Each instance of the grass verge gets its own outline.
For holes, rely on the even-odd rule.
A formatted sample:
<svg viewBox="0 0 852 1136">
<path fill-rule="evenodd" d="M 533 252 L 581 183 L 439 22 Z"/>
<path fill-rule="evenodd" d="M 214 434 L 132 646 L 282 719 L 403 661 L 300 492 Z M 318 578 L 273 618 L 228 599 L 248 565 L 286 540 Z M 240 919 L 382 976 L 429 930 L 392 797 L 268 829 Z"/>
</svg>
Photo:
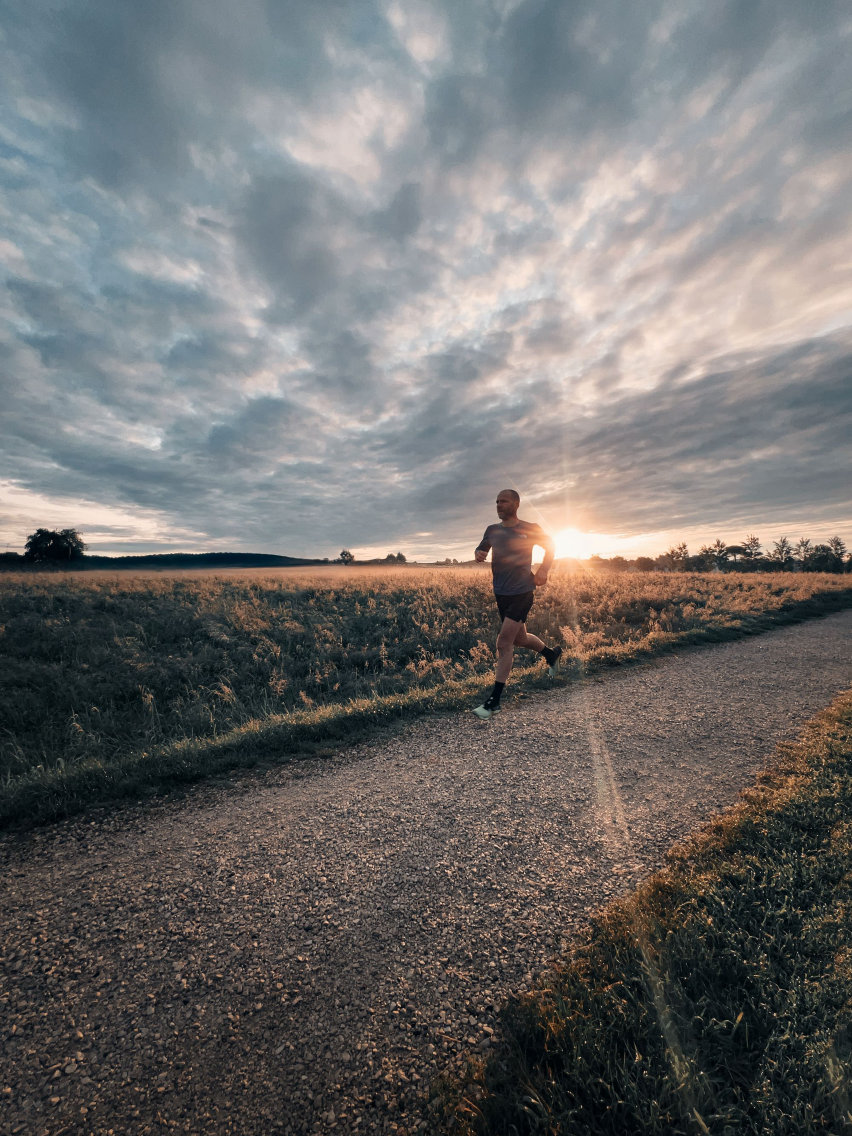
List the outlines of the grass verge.
<svg viewBox="0 0 852 1136">
<path fill-rule="evenodd" d="M 780 747 L 778 761 L 736 807 L 669 855 L 669 865 L 629 897 L 608 907 L 533 993 L 511 1000 L 503 1012 L 503 1039 L 486 1064 L 470 1060 L 467 1079 L 443 1085 L 438 1099 L 442 1130 L 470 1136 L 678 1134 L 838 1134 L 852 1130 L 852 690 L 812 721 L 800 741 Z"/>
</svg>

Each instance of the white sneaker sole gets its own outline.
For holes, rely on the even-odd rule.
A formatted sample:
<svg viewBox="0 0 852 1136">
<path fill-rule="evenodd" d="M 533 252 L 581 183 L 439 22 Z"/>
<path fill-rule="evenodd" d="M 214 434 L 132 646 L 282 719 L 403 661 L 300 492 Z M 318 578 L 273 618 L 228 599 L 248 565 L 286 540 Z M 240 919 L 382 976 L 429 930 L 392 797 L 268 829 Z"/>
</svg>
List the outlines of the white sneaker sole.
<svg viewBox="0 0 852 1136">
<path fill-rule="evenodd" d="M 483 705 L 474 708 L 473 712 L 481 719 L 484 720 L 488 720 L 495 714 L 499 712 L 499 708 L 492 710 L 488 709 Z"/>
</svg>

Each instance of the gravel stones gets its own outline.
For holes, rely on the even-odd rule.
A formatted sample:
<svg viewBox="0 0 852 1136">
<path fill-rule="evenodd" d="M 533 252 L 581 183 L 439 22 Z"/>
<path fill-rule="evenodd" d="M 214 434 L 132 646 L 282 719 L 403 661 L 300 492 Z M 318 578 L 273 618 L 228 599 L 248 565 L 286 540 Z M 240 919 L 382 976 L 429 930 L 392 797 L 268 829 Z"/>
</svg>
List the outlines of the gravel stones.
<svg viewBox="0 0 852 1136">
<path fill-rule="evenodd" d="M 849 649 L 852 613 L 845 612 L 755 638 L 681 653 L 535 696 L 507 696 L 505 713 L 485 724 L 470 715 L 420 720 L 383 744 L 200 788 L 184 799 L 107 812 L 0 842 L 4 934 L 0 967 L 0 1131 L 34 1136 L 79 1133 L 305 1134 L 316 1132 L 416 1133 L 429 1130 L 427 1100 L 430 1081 L 474 1052 L 485 1055 L 499 1029 L 497 1011 L 509 993 L 526 988 L 598 906 L 627 891 L 662 861 L 666 847 L 735 799 L 775 748 L 852 680 Z"/>
</svg>

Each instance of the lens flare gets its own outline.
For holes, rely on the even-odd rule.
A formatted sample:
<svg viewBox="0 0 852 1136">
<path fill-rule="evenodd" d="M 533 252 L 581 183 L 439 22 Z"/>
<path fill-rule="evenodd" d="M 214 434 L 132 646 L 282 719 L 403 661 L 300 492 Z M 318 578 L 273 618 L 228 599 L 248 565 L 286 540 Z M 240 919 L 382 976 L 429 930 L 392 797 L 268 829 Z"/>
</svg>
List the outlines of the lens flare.
<svg viewBox="0 0 852 1136">
<path fill-rule="evenodd" d="M 561 530 L 554 535 L 555 549 L 556 558 L 569 558 L 584 560 L 594 555 L 608 556 L 614 543 L 613 538 L 603 534 L 585 532 L 570 526 Z"/>
</svg>

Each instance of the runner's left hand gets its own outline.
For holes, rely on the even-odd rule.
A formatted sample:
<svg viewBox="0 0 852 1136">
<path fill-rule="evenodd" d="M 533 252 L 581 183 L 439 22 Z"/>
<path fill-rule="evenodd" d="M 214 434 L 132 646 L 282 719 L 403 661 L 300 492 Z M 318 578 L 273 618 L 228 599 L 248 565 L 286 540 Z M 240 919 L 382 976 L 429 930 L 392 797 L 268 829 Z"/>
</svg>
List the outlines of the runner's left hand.
<svg viewBox="0 0 852 1136">
<path fill-rule="evenodd" d="M 547 584 L 548 574 L 544 569 L 540 568 L 534 575 L 533 579 L 536 587 L 543 587 Z"/>
</svg>

